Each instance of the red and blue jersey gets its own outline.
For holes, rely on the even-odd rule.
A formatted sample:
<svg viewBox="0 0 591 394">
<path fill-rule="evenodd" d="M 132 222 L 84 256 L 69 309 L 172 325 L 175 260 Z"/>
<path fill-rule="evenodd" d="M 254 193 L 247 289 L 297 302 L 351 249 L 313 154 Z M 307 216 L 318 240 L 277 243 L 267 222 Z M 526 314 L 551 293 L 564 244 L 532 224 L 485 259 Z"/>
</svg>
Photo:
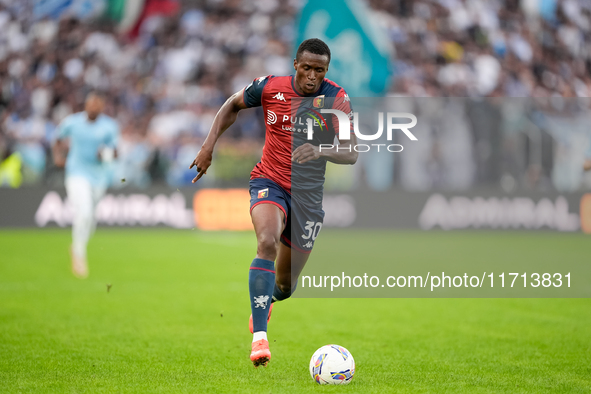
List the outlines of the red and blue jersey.
<svg viewBox="0 0 591 394">
<path fill-rule="evenodd" d="M 317 146 L 321 144 L 334 144 L 335 137 L 339 132 L 337 115 L 321 114 L 321 109 L 337 109 L 350 116 L 351 112 L 350 100 L 344 89 L 332 81 L 325 78 L 316 92 L 309 95 L 302 95 L 297 92 L 294 85 L 294 76 L 276 76 L 271 75 L 258 78 L 244 89 L 243 97 L 246 107 L 263 106 L 266 127 L 265 140 L 261 161 L 256 165 L 251 173 L 251 178 L 269 178 L 289 192 L 295 191 L 318 192 L 322 193 L 327 159 L 322 158 L 301 164 L 291 162 L 292 151 L 306 142 Z M 307 119 L 312 119 L 314 132 L 311 140 L 308 140 Z"/>
</svg>

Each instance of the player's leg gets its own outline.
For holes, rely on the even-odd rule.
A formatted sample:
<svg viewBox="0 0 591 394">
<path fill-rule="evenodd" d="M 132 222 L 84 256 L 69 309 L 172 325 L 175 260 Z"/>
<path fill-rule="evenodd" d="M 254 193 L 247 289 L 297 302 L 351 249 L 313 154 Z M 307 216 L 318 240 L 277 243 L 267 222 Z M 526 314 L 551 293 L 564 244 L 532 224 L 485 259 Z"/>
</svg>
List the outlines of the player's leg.
<svg viewBox="0 0 591 394">
<path fill-rule="evenodd" d="M 275 261 L 284 225 L 284 212 L 277 205 L 270 203 L 259 203 L 252 208 L 251 215 L 257 239 L 257 254 L 250 267 L 249 276 L 249 288 L 253 326 L 253 341 L 251 359 L 255 366 L 266 365 L 270 358 L 270 352 L 268 348 L 267 333 L 267 322 L 275 281 Z"/>
<path fill-rule="evenodd" d="M 89 181 L 82 177 L 68 177 L 66 180 L 66 187 L 68 198 L 73 210 L 72 237 L 72 268 L 74 275 L 85 278 L 88 274 L 88 268 L 86 258 L 87 244 L 92 230 L 93 220 L 93 212 L 92 189 Z"/>
<path fill-rule="evenodd" d="M 305 204 L 293 197 L 290 200 L 291 213 L 287 220 L 287 224 L 281 236 L 281 244 L 276 262 L 276 282 L 273 294 L 273 301 L 281 301 L 290 297 L 296 289 L 298 279 L 303 269 L 307 262 L 317 237 L 321 229 L 324 217 L 324 212 L 320 204 Z M 321 196 L 314 198 L 321 201 Z M 304 197 L 308 197 L 304 193 Z"/>
<path fill-rule="evenodd" d="M 100 201 L 106 192 L 106 188 L 104 186 L 100 186 L 92 185 L 92 221 L 90 235 L 91 238 L 96 230 L 97 223 L 96 220 L 96 209 Z"/>
<path fill-rule="evenodd" d="M 281 242 L 276 263 L 276 274 L 275 285 L 273 293 L 273 302 L 285 300 L 291 296 L 295 290 L 297 285 L 297 281 L 311 253 L 304 253 L 291 248 L 285 244 Z"/>
</svg>

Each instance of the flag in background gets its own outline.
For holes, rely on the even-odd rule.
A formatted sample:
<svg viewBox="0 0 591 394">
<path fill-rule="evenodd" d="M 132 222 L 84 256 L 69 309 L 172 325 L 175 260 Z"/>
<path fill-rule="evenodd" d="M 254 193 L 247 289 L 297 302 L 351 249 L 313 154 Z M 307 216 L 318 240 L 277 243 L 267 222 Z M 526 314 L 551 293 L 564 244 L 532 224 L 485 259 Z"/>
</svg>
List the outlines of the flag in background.
<svg viewBox="0 0 591 394">
<path fill-rule="evenodd" d="M 296 46 L 307 38 L 318 38 L 327 43 L 331 50 L 331 60 L 327 77 L 342 86 L 352 98 L 359 97 L 378 97 L 386 93 L 391 83 L 392 71 L 391 59 L 393 50 L 385 30 L 372 23 L 371 11 L 363 0 L 338 0 L 322 1 L 308 0 L 304 5 L 299 16 Z M 363 171 L 369 187 L 373 190 L 387 190 L 393 183 L 394 155 L 375 152 L 360 154 L 357 166 L 327 166 L 326 176 L 328 188 L 338 189 L 345 187 L 350 188 L 354 187 L 352 180 L 360 178 L 355 172 Z M 362 113 L 372 111 L 372 100 L 355 101 L 353 108 L 355 112 Z M 375 125 L 367 123 L 367 116 L 361 127 L 375 130 Z M 375 142 L 388 143 L 385 135 Z"/>
<path fill-rule="evenodd" d="M 371 24 L 370 11 L 364 1 L 355 0 L 340 0 L 320 1 L 308 0 L 304 5 L 299 16 L 297 38 L 297 44 L 308 38 L 318 38 L 327 43 L 331 50 L 330 79 L 345 87 L 350 96 L 363 97 L 377 96 L 385 92 L 389 85 L 392 72 L 390 63 L 391 49 L 386 32 Z"/>
<path fill-rule="evenodd" d="M 158 15 L 168 16 L 176 14 L 180 9 L 180 3 L 176 0 L 37 0 L 34 6 L 33 12 L 35 19 L 41 19 L 46 17 L 57 19 L 65 15 L 70 15 L 82 19 L 88 19 L 105 17 L 113 21 L 117 24 L 117 30 L 122 33 L 135 37 L 139 34 L 139 29 L 144 20 L 150 17 Z"/>
<path fill-rule="evenodd" d="M 158 15 L 169 16 L 173 15 L 179 12 L 180 8 L 180 2 L 176 0 L 124 0 L 125 2 L 124 13 L 120 21 L 119 32 L 126 33 L 133 37 L 137 37 L 141 25 L 143 21 L 150 17 Z M 110 1 L 119 2 L 123 0 L 112 0 Z"/>
</svg>

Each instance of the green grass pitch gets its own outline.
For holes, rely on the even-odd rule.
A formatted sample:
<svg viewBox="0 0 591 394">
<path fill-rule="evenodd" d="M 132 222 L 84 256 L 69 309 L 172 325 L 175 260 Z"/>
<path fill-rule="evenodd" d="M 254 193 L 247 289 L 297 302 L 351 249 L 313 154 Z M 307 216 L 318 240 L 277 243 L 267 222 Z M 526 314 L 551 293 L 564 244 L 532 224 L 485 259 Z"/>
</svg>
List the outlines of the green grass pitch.
<svg viewBox="0 0 591 394">
<path fill-rule="evenodd" d="M 255 369 L 249 359 L 251 337 L 247 329 L 249 310 L 247 275 L 255 244 L 254 233 L 204 233 L 196 231 L 152 230 L 117 230 L 100 228 L 89 246 L 90 278 L 77 281 L 69 272 L 69 230 L 0 231 L 0 392 L 71 393 L 157 392 L 184 393 L 269 393 L 500 392 L 577 392 L 591 392 L 591 299 L 292 299 L 276 305 L 269 331 L 272 356 L 270 367 Z M 358 365 L 355 377 L 349 386 L 317 386 L 308 373 L 309 358 L 319 346 L 335 342 L 350 349 Z M 420 248 L 424 257 L 448 259 L 432 240 L 438 240 L 442 233 L 399 232 L 392 239 L 403 238 L 397 250 L 402 259 L 412 261 L 411 249 Z M 559 251 L 567 237 L 570 252 L 573 247 L 585 251 L 591 265 L 589 238 L 577 235 L 515 233 L 514 237 L 529 237 L 522 252 L 526 255 L 532 243 Z M 501 232 L 469 234 L 480 242 L 503 247 Z M 446 234 L 446 247 L 462 248 L 467 233 Z M 346 246 L 341 233 L 338 240 L 327 232 L 317 242 Z M 364 233 L 349 232 L 351 243 Z"/>
</svg>

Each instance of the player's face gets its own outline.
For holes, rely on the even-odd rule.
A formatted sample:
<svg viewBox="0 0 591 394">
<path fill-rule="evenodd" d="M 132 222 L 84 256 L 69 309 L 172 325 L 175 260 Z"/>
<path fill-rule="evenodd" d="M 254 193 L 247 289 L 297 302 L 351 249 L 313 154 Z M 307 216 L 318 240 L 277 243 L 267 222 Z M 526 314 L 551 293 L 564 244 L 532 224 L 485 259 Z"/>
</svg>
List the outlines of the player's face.
<svg viewBox="0 0 591 394">
<path fill-rule="evenodd" d="M 295 78 L 295 86 L 299 94 L 310 94 L 316 92 L 319 88 L 328 70 L 329 61 L 327 55 L 319 55 L 304 51 L 300 56 L 299 60 L 294 58 Z"/>
<path fill-rule="evenodd" d="M 103 111 L 104 107 L 104 102 L 102 98 L 98 96 L 92 95 L 87 98 L 85 105 L 85 110 L 89 119 L 92 120 L 96 119 L 101 112 Z"/>
</svg>

